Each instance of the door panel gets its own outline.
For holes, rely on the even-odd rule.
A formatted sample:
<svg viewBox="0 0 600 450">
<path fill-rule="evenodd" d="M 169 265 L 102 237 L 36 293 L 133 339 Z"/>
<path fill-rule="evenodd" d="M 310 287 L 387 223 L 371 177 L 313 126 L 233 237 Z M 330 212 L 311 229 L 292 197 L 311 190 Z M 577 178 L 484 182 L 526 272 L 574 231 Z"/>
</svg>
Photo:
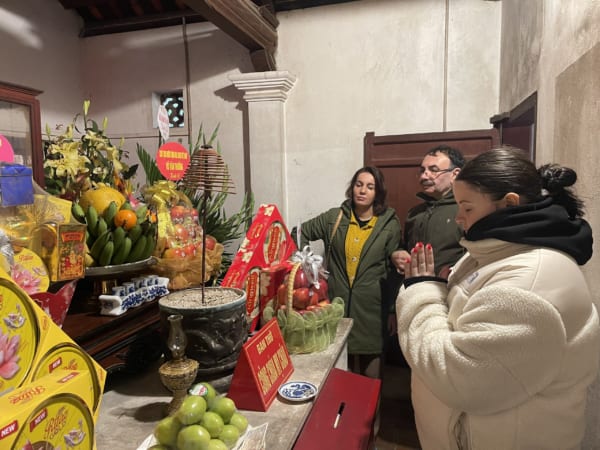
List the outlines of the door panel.
<svg viewBox="0 0 600 450">
<path fill-rule="evenodd" d="M 421 190 L 418 181 L 418 175 L 420 164 L 426 152 L 436 146 L 444 144 L 456 148 L 461 151 L 467 160 L 498 145 L 499 141 L 498 129 L 493 129 L 467 131 L 375 136 L 374 132 L 367 132 L 364 138 L 364 165 L 376 166 L 383 172 L 388 193 L 388 205 L 396 210 L 403 227 L 408 210 L 420 202 L 415 194 Z"/>
</svg>

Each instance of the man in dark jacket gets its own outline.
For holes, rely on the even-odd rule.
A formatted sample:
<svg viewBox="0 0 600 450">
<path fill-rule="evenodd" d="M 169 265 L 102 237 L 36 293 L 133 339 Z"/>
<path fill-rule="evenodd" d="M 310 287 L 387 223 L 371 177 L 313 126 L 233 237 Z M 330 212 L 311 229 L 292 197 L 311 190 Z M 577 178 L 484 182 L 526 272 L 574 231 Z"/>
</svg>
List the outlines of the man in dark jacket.
<svg viewBox="0 0 600 450">
<path fill-rule="evenodd" d="M 452 190 L 452 182 L 465 163 L 464 158 L 459 150 L 445 145 L 440 145 L 427 152 L 420 166 L 419 182 L 423 190 L 416 195 L 424 201 L 408 211 L 404 232 L 404 240 L 405 250 L 398 250 L 392 254 L 392 260 L 399 272 L 403 272 L 403 261 L 409 256 L 409 252 L 417 242 L 430 243 L 434 248 L 435 271 L 438 275 L 447 278 L 450 269 L 463 254 L 464 250 L 458 243 L 463 233 L 455 221 L 457 207 Z"/>
</svg>

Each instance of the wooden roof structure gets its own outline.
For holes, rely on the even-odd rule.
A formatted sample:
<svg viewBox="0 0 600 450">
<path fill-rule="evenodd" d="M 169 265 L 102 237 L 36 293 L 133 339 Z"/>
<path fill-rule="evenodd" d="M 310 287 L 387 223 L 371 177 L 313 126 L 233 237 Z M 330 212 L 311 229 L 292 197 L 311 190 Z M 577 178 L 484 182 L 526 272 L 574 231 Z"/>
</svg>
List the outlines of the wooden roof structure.
<svg viewBox="0 0 600 450">
<path fill-rule="evenodd" d="M 256 71 L 276 70 L 274 54 L 277 47 L 277 12 L 360 0 L 58 0 L 65 9 L 74 11 L 83 20 L 83 26 L 80 32 L 81 37 L 142 30 L 182 24 L 209 21 L 247 48 Z"/>
</svg>

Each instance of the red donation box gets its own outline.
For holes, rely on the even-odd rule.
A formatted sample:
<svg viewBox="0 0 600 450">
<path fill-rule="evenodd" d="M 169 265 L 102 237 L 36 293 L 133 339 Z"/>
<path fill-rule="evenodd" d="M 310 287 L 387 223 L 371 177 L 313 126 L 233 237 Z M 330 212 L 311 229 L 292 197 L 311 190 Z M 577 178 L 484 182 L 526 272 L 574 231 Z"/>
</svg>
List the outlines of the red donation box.
<svg viewBox="0 0 600 450">
<path fill-rule="evenodd" d="M 266 411 L 275 398 L 280 385 L 290 377 L 294 369 L 276 319 L 272 319 L 243 346 L 239 359 L 233 374 L 231 386 L 228 392 L 227 396 L 235 401 L 237 407 L 241 409 L 259 411 Z"/>
<path fill-rule="evenodd" d="M 317 449 L 340 450 L 367 450 L 373 438 L 373 425 L 382 381 L 339 369 L 333 367 L 322 387 L 309 416 L 294 446 L 294 450 L 312 450 Z"/>
</svg>

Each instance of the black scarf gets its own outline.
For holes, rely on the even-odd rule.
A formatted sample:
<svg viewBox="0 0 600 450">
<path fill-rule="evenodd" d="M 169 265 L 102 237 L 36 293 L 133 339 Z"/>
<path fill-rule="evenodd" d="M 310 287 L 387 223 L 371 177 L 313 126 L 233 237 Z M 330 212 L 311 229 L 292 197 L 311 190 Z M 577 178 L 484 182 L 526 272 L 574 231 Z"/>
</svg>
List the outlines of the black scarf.
<svg viewBox="0 0 600 450">
<path fill-rule="evenodd" d="M 576 260 L 579 265 L 585 264 L 591 257 L 593 240 L 591 227 L 585 219 L 570 218 L 563 206 L 553 204 L 553 199 L 549 197 L 539 202 L 500 209 L 476 222 L 465 235 L 466 239 L 472 241 L 493 238 L 509 242 L 552 248 L 568 254 Z"/>
</svg>

